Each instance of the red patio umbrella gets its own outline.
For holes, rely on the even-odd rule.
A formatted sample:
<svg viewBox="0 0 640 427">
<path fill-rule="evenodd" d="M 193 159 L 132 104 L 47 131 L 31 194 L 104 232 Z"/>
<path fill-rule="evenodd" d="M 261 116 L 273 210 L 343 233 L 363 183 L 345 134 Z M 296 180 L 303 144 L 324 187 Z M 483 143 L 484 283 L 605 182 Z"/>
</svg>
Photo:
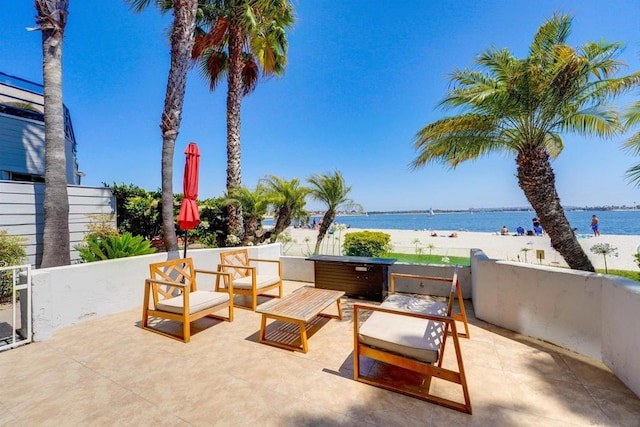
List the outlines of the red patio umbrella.
<svg viewBox="0 0 640 427">
<path fill-rule="evenodd" d="M 200 219 L 197 202 L 196 201 L 198 194 L 199 160 L 200 155 L 197 143 L 189 143 L 185 151 L 186 159 L 183 182 L 183 191 L 184 197 L 182 201 L 180 211 L 178 217 L 178 224 L 181 230 L 185 230 L 184 237 L 184 256 L 186 259 L 188 230 L 195 228 L 200 223 Z"/>
</svg>

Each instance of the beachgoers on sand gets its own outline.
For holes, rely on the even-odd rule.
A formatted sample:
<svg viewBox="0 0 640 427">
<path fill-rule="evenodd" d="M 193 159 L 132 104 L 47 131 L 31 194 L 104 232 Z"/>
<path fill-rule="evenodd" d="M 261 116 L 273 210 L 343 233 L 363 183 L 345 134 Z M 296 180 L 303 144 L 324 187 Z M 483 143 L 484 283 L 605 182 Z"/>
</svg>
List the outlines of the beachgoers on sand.
<svg viewBox="0 0 640 427">
<path fill-rule="evenodd" d="M 453 230 L 429 230 L 375 229 L 391 235 L 391 240 L 395 252 L 415 253 L 417 244 L 413 243 L 417 238 L 424 252 L 448 256 L 469 256 L 470 248 L 477 248 L 482 250 L 487 257 L 496 259 L 514 261 L 518 261 L 518 254 L 522 260 L 523 248 L 529 251 L 541 250 L 545 251 L 545 265 L 566 267 L 564 260 L 551 246 L 550 238 L 546 234 L 533 238 L 513 238 L 507 239 L 495 232 L 476 232 Z M 606 235 L 597 238 L 601 241 L 618 248 L 619 256 L 607 258 L 608 268 L 632 271 L 639 271 L 634 256 L 640 243 L 640 235 Z M 287 230 L 296 242 L 286 254 L 291 255 L 305 255 L 307 250 L 305 240 L 309 238 L 311 242 L 315 242 L 318 231 L 310 229 L 295 229 L 291 228 Z M 596 242 L 591 234 L 577 236 L 579 243 L 596 268 L 604 268 L 603 257 L 592 253 L 590 249 Z M 352 227 L 341 234 L 341 243 L 335 245 L 336 252 L 344 241 L 344 237 L 347 233 L 365 230 Z M 447 238 L 455 232 L 458 238 Z M 539 262 L 533 257 L 534 264 Z M 428 250 L 429 244 L 434 246 Z"/>
</svg>

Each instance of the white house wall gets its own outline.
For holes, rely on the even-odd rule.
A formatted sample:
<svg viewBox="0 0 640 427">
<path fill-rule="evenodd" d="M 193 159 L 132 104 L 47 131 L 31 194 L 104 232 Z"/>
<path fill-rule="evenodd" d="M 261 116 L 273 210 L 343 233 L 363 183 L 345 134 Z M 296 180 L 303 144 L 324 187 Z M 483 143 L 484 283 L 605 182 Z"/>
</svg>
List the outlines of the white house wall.
<svg viewBox="0 0 640 427">
<path fill-rule="evenodd" d="M 0 171 L 5 171 L 40 176 L 45 176 L 45 142 L 44 123 L 39 121 L 0 113 Z M 71 184 L 79 184 L 78 169 L 72 140 L 65 139 L 66 171 L 67 182 Z"/>
<path fill-rule="evenodd" d="M 44 184 L 12 181 L 0 181 L 0 229 L 7 230 L 10 235 L 17 235 L 26 238 L 25 247 L 28 258 L 27 263 L 37 267 L 41 263 L 44 226 Z M 68 186 L 69 206 L 69 219 L 71 254 L 72 262 L 76 262 L 80 259 L 78 253 L 73 247 L 81 243 L 88 230 L 87 225 L 92 222 L 90 216 L 97 215 L 113 215 L 112 225 L 115 227 L 116 202 L 109 188 L 99 187 Z"/>
</svg>

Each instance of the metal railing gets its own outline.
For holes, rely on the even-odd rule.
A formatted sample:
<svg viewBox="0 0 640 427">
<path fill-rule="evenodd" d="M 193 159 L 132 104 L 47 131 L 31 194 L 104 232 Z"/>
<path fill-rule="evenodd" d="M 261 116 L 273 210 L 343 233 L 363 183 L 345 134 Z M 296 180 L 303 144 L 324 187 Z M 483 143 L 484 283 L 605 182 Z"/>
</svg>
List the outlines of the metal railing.
<svg viewBox="0 0 640 427">
<path fill-rule="evenodd" d="M 0 305 L 0 351 L 5 350 L 32 342 L 32 323 L 31 268 L 30 264 L 17 266 L 0 267 L 0 279 L 5 289 L 8 289 L 11 296 L 10 302 L 5 304 Z"/>
</svg>

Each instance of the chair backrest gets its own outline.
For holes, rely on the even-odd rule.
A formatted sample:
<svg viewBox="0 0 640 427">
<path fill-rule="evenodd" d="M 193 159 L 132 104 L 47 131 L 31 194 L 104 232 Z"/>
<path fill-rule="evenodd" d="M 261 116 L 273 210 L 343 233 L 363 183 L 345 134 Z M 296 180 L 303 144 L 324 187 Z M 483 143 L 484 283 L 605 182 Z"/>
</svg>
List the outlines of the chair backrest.
<svg viewBox="0 0 640 427">
<path fill-rule="evenodd" d="M 453 303 L 455 298 L 457 297 L 461 298 L 461 292 L 459 288 L 458 273 L 458 265 L 456 265 L 454 269 L 451 286 L 450 295 L 448 300 L 447 311 L 447 316 L 451 316 L 453 309 Z"/>
<path fill-rule="evenodd" d="M 222 266 L 222 272 L 232 273 L 233 280 L 251 275 L 251 270 L 244 268 L 224 267 L 227 266 L 249 267 L 249 260 L 248 251 L 244 249 L 230 251 L 220 252 L 220 258 Z"/>
<path fill-rule="evenodd" d="M 192 258 L 184 258 L 155 263 L 149 265 L 151 279 L 161 280 L 178 283 L 189 283 L 190 292 L 196 291 L 195 274 Z M 163 298 L 170 298 L 175 296 L 180 293 L 182 288 L 167 285 L 154 287 Z"/>
</svg>

